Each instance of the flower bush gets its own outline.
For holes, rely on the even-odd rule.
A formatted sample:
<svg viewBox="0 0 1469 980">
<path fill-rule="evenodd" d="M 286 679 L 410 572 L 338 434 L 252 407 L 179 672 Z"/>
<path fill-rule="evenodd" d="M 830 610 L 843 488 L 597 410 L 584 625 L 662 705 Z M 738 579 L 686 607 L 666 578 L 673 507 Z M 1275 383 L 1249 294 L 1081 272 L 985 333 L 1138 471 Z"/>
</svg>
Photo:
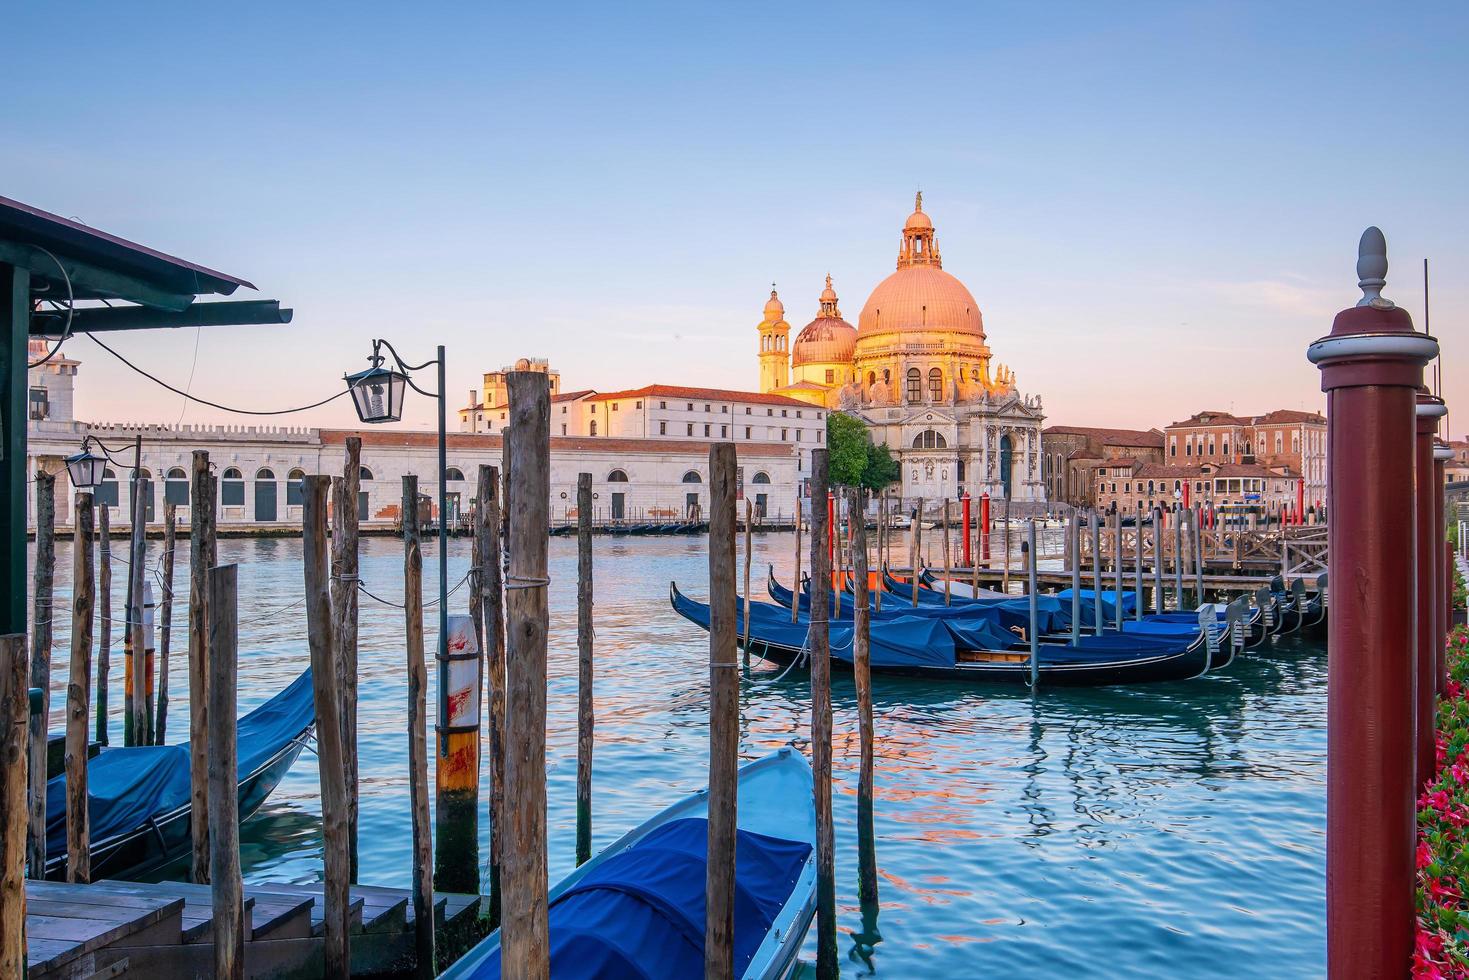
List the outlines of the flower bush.
<svg viewBox="0 0 1469 980">
<path fill-rule="evenodd" d="M 1433 980 L 1469 979 L 1469 844 L 1469 630 L 1459 626 L 1449 636 L 1447 656 L 1449 679 L 1444 695 L 1438 702 L 1436 734 L 1436 777 L 1424 790 L 1418 801 L 1417 876 L 1417 930 L 1413 976 Z"/>
</svg>

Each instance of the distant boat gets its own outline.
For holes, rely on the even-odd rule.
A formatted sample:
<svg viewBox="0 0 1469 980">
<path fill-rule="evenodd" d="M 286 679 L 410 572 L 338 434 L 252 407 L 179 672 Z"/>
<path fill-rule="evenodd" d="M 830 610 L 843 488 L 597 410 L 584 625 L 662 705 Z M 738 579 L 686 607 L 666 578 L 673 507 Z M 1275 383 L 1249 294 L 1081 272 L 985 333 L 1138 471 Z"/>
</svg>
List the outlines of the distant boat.
<svg viewBox="0 0 1469 980">
<path fill-rule="evenodd" d="M 562 879 L 548 893 L 550 973 L 557 980 L 590 980 L 602 977 L 703 977 L 708 821 L 708 790 L 701 790 L 672 805 L 627 834 Z M 734 976 L 747 980 L 780 980 L 791 973 L 815 912 L 815 820 L 812 773 L 804 756 L 790 746 L 741 767 L 738 776 Z M 495 931 L 441 975 L 444 980 L 494 980 L 501 977 L 500 931 Z"/>
<path fill-rule="evenodd" d="M 188 851 L 190 845 L 190 744 L 171 745 L 105 748 L 88 762 L 88 804 L 92 879 L 139 876 Z M 269 701 L 239 719 L 237 733 L 239 818 L 241 823 L 256 812 L 294 763 L 315 723 L 311 670 L 306 671 Z M 47 878 L 64 879 L 67 856 L 66 825 L 66 779 L 64 774 L 47 781 Z"/>
</svg>

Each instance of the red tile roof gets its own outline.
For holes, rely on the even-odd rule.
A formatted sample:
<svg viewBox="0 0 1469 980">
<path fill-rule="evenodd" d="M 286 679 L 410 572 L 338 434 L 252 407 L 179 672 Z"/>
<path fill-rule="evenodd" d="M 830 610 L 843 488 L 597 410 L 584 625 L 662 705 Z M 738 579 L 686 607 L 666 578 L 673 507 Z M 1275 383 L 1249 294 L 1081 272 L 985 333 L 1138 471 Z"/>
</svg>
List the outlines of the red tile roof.
<svg viewBox="0 0 1469 980">
<path fill-rule="evenodd" d="M 1268 424 L 1313 423 L 1325 425 L 1326 421 L 1325 417 L 1319 413 L 1293 410 L 1276 410 L 1263 415 L 1257 416 L 1252 420 L 1255 425 Z"/>
<path fill-rule="evenodd" d="M 1057 425 L 1043 429 L 1042 434 L 1043 438 L 1048 435 L 1078 435 L 1096 439 L 1104 445 L 1151 448 L 1163 448 L 1163 434 L 1156 430 L 1136 430 L 1099 427 L 1067 426 Z"/>
<path fill-rule="evenodd" d="M 1169 428 L 1180 427 L 1223 426 L 1242 426 L 1250 424 L 1250 420 L 1241 418 L 1228 413 L 1208 410 L 1196 413 L 1183 421 L 1171 423 Z"/>
<path fill-rule="evenodd" d="M 585 389 L 567 392 L 563 392 L 553 395 L 550 399 L 552 403 L 574 401 L 579 400 L 584 397 L 595 394 L 595 389 Z"/>
<path fill-rule="evenodd" d="M 594 401 L 619 400 L 660 397 L 674 399 L 751 403 L 807 408 L 818 408 L 805 402 L 789 397 L 766 393 L 652 384 L 642 388 L 597 394 L 588 399 Z"/>
</svg>

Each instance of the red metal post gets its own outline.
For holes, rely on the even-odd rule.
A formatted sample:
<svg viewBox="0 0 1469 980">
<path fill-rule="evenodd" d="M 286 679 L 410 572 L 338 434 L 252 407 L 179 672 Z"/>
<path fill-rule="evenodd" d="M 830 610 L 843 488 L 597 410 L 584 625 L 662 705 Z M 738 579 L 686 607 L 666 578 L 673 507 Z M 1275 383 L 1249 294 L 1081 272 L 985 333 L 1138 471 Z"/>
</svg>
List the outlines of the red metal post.
<svg viewBox="0 0 1469 980">
<path fill-rule="evenodd" d="M 1445 470 L 1447 461 L 1452 458 L 1453 452 L 1446 444 L 1436 443 L 1433 450 L 1434 460 L 1433 491 L 1435 542 L 1443 542 L 1434 546 L 1437 602 L 1435 612 L 1434 650 L 1435 656 L 1435 693 L 1443 694 L 1447 681 L 1446 641 L 1450 626 L 1453 580 L 1452 576 L 1453 556 L 1452 546 L 1446 536 Z M 1445 558 L 1437 561 L 1437 553 L 1444 550 Z"/>
<path fill-rule="evenodd" d="M 971 525 L 971 498 L 967 493 L 962 497 L 963 555 L 964 566 L 970 566 L 972 562 L 972 553 L 970 529 Z"/>
<path fill-rule="evenodd" d="M 980 520 L 981 534 L 981 558 L 987 562 L 990 558 L 991 504 L 990 496 L 986 491 L 981 498 Z"/>
<path fill-rule="evenodd" d="M 1406 976 L 1410 968 L 1414 931 L 1414 780 L 1413 486 L 1407 475 L 1412 473 L 1415 392 L 1438 345 L 1431 337 L 1414 332 L 1410 315 L 1379 296 L 1387 268 L 1385 241 L 1373 227 L 1362 236 L 1357 269 L 1364 300 L 1336 316 L 1330 333 L 1310 346 L 1307 356 L 1320 367 L 1328 398 L 1329 546 L 1337 596 L 1329 617 L 1327 815 L 1327 912 L 1328 974 L 1334 980 Z"/>
<path fill-rule="evenodd" d="M 1191 486 L 1189 480 L 1183 480 L 1183 496 L 1182 501 L 1183 507 L 1186 511 L 1190 508 Z"/>
<path fill-rule="evenodd" d="M 1417 656 L 1416 707 L 1415 793 L 1431 778 L 1434 771 L 1434 702 L 1437 691 L 1438 653 L 1435 647 L 1436 625 L 1441 605 L 1437 593 L 1439 563 L 1437 542 L 1441 536 L 1435 529 L 1433 442 L 1439 419 L 1446 410 L 1443 403 L 1423 389 L 1417 394 L 1415 407 L 1416 435 L 1414 446 L 1415 514 L 1415 584 L 1416 588 L 1415 639 Z"/>
</svg>

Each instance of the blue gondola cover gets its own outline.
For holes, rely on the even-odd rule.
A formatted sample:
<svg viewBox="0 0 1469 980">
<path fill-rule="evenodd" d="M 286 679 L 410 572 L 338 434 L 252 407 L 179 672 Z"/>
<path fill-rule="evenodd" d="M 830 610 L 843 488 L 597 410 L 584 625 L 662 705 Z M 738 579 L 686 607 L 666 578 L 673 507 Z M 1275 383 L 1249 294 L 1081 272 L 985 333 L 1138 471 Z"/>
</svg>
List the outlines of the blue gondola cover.
<svg viewBox="0 0 1469 980">
<path fill-rule="evenodd" d="M 554 902 L 548 912 L 552 975 L 559 980 L 652 980 L 703 976 L 708 822 L 701 818 L 684 818 L 657 828 L 628 850 L 612 857 Z M 795 887 L 811 849 L 811 844 L 741 831 L 737 831 L 734 954 L 734 976 L 742 975 Z M 500 951 L 497 947 L 472 976 L 486 980 L 501 977 Z"/>
</svg>

